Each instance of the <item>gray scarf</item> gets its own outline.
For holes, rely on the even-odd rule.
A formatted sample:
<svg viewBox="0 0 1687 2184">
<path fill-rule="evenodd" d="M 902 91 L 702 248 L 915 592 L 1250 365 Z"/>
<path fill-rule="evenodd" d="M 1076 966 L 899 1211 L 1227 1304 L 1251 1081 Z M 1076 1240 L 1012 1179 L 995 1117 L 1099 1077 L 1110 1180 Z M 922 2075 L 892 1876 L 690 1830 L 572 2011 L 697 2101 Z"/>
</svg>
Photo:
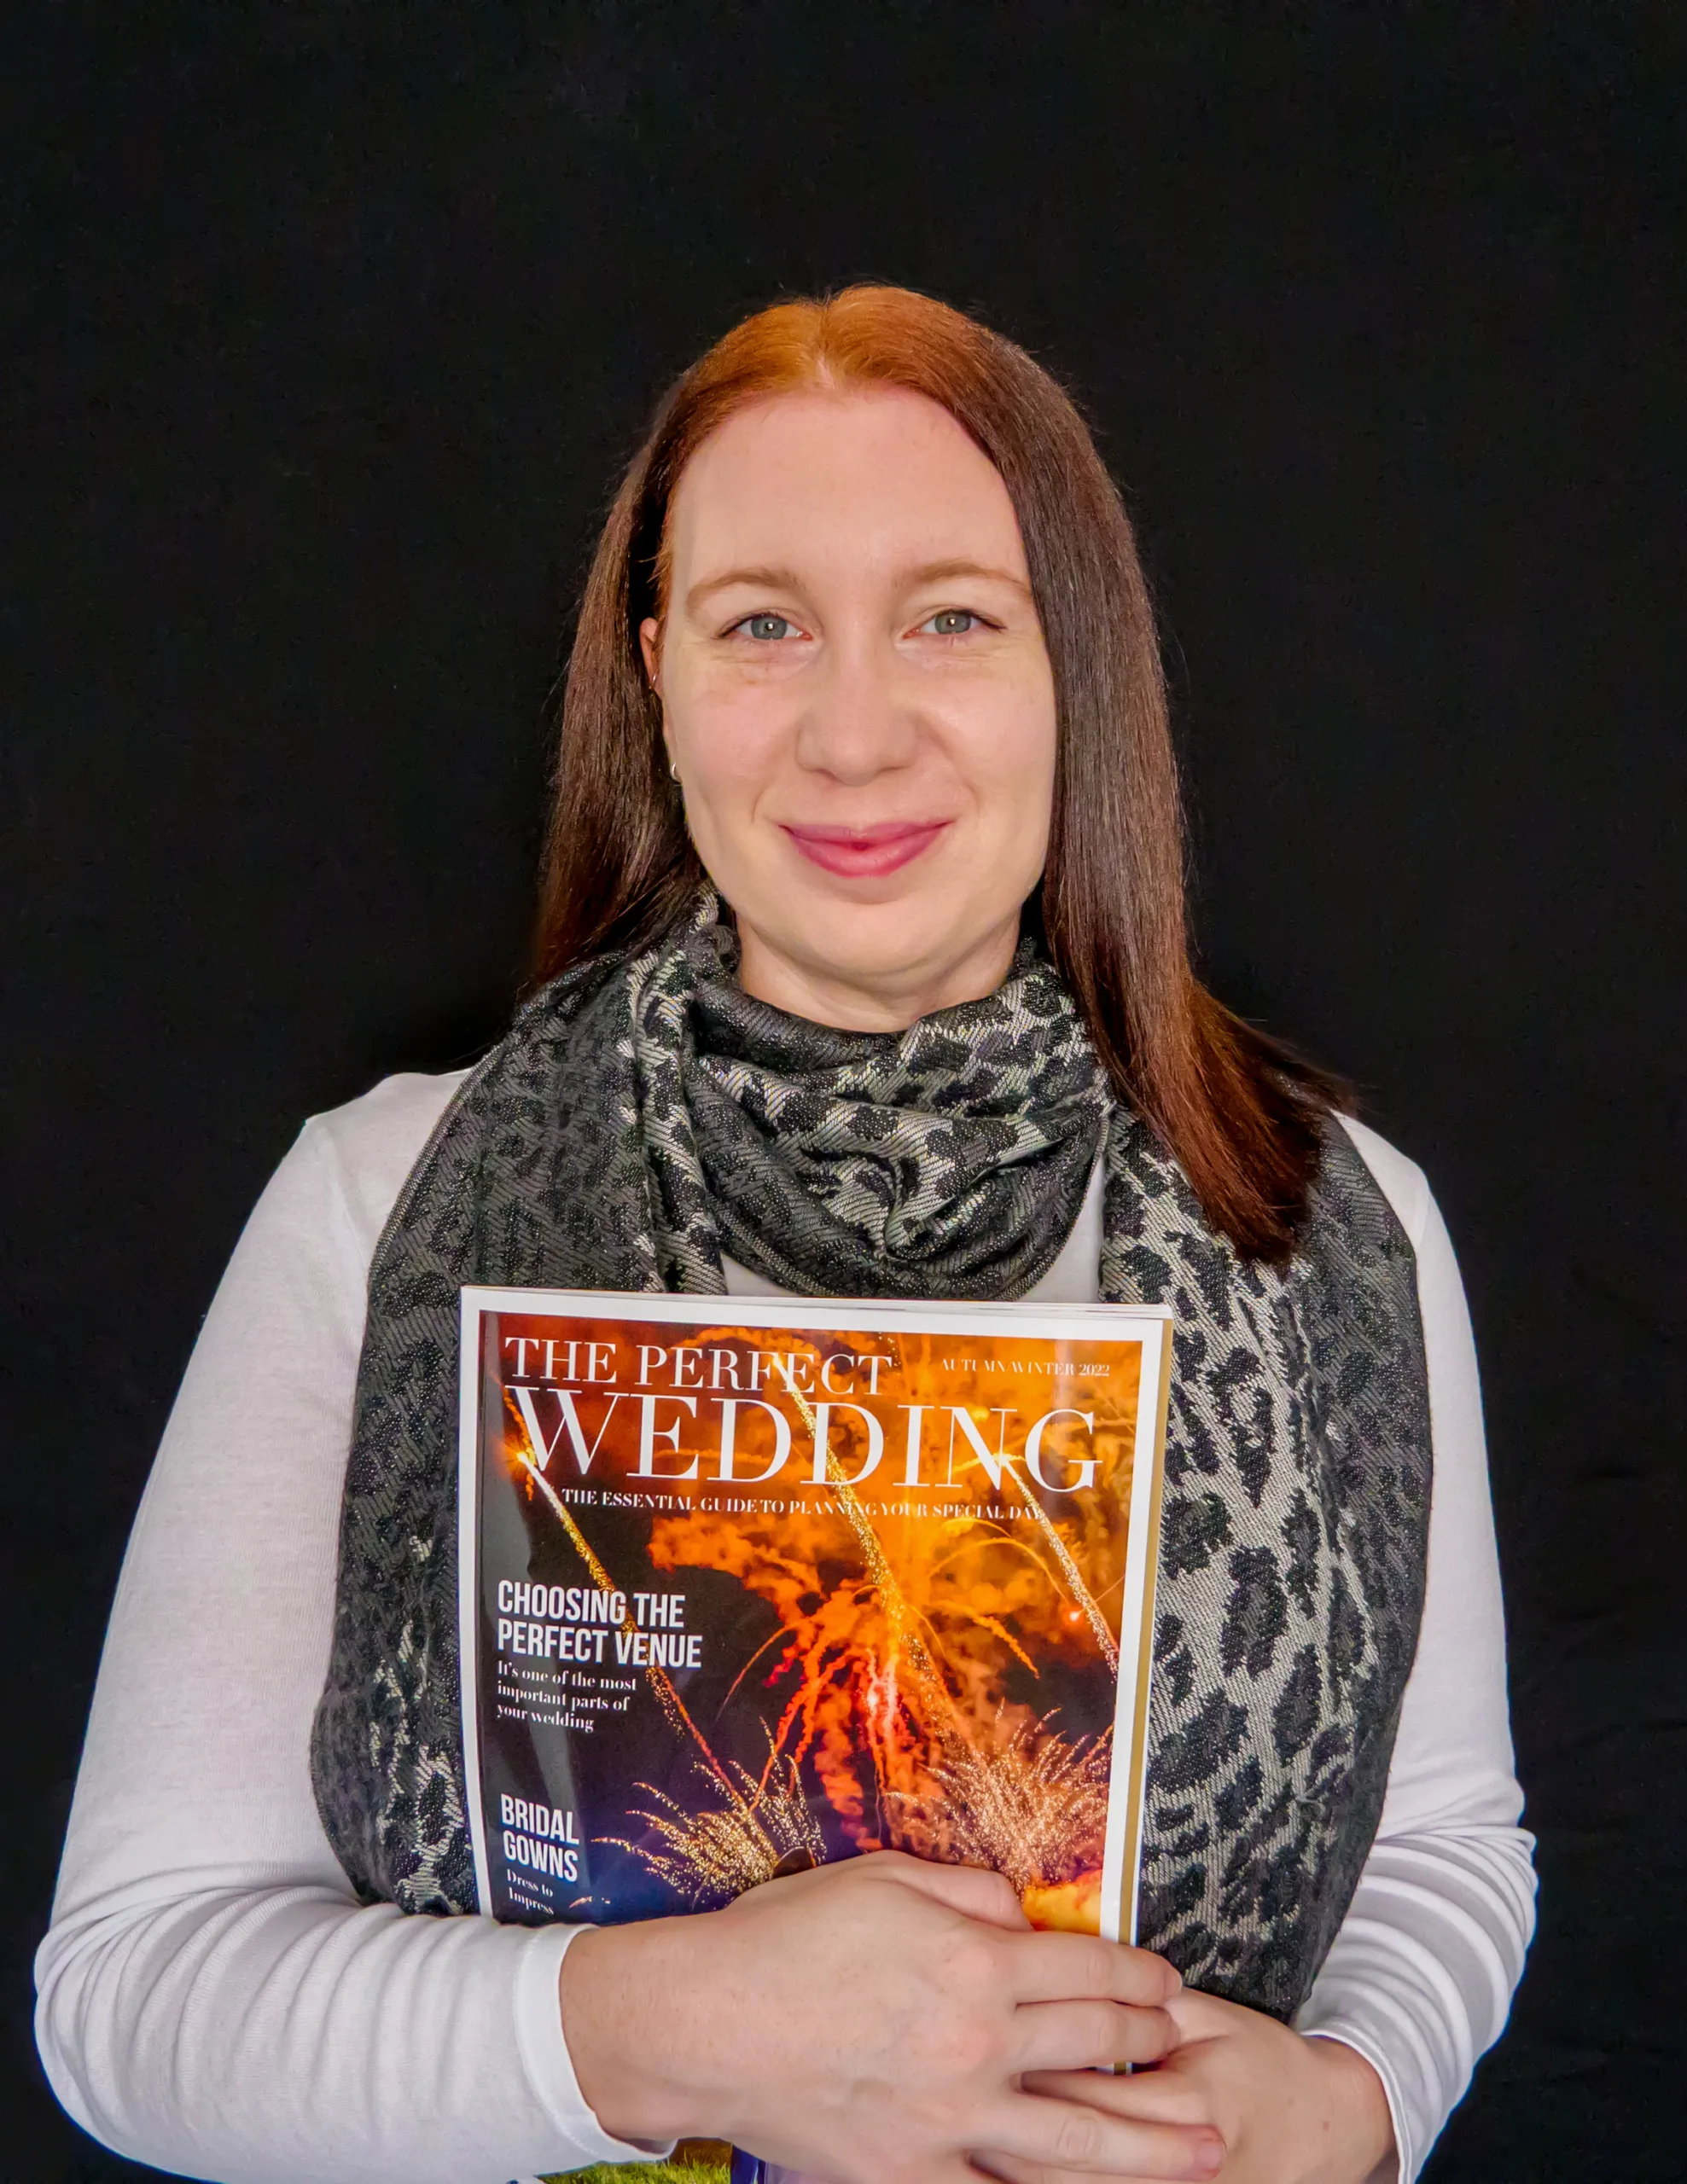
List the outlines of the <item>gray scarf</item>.
<svg viewBox="0 0 1687 2184">
<path fill-rule="evenodd" d="M 455 1454 L 457 1291 L 466 1283 L 720 1292 L 722 1249 L 793 1290 L 818 1295 L 1014 1298 L 1046 1270 L 1070 1229 L 1098 1147 L 1106 1163 L 1101 1298 L 1172 1304 L 1177 1321 L 1151 1716 L 1151 1755 L 1139 1935 L 1200 1986 L 1287 2018 L 1301 2003 L 1347 1907 L 1376 1830 L 1422 1607 L 1431 1462 L 1426 1376 L 1411 1247 L 1344 1131 L 1332 1123 L 1301 1247 L 1282 1270 L 1246 1263 L 1207 1222 L 1173 1159 L 1103 1083 L 1069 994 L 1031 942 L 998 992 L 885 1036 L 840 1033 L 753 1002 L 735 983 L 736 941 L 706 892 L 689 921 L 644 954 L 582 966 L 539 993 L 458 1091 L 401 1192 L 375 1253 L 345 1491 L 333 1652 L 311 1740 L 316 1798 L 331 1843 L 361 1896 L 434 1914 L 476 1908 L 465 1808 L 457 1668 Z"/>
</svg>

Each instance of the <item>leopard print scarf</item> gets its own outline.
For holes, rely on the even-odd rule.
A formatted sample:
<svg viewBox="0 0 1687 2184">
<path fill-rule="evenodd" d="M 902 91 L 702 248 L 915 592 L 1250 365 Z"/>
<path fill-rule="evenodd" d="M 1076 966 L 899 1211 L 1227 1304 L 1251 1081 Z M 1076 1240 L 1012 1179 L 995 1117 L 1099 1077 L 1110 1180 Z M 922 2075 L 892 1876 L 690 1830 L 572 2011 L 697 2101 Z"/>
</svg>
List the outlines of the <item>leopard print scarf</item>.
<svg viewBox="0 0 1687 2184">
<path fill-rule="evenodd" d="M 882 1037 L 832 1031 L 754 1002 L 735 983 L 736 940 L 707 893 L 686 923 L 645 954 L 583 966 L 539 993 L 459 1089 L 401 1192 L 375 1253 L 345 1491 L 332 1657 L 311 1738 L 315 1794 L 331 1843 L 361 1896 L 422 1913 L 476 1908 L 465 1813 L 457 1643 L 455 1439 L 457 1289 L 466 1282 L 720 1293 L 722 1250 L 806 1294 L 974 1298 L 1020 1296 L 1052 1262 L 1071 1227 L 1098 1147 L 1105 1164 L 1102 1298 L 1170 1304 L 1177 1325 L 1151 1715 L 1152 1746 L 1139 1934 L 1199 1986 L 1288 2018 L 1304 1999 L 1350 1900 L 1376 1827 L 1422 1603 L 1431 1463 L 1425 1368 L 1411 1247 L 1344 1131 L 1332 1123 L 1301 1248 L 1282 1270 L 1246 1263 L 1207 1222 L 1173 1159 L 1102 1082 L 1073 1002 L 1047 960 L 1027 943 L 998 992 Z"/>
</svg>

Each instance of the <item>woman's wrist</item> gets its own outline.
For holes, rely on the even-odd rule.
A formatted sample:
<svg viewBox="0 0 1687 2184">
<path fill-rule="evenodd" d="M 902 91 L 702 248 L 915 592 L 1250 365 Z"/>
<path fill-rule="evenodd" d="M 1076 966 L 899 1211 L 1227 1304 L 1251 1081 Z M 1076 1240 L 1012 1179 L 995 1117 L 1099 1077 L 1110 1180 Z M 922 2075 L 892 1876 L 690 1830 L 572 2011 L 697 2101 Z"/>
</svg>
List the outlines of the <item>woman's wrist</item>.
<svg viewBox="0 0 1687 2184">
<path fill-rule="evenodd" d="M 1320 2184 L 1394 2184 L 1398 2173 L 1398 2154 L 1393 2117 L 1383 2082 L 1377 2070 L 1358 2050 L 1333 2035 L 1307 2035 L 1306 2046 L 1329 2090 L 1329 2111 L 1332 2127 L 1332 2162 L 1327 2169 L 1317 2172 Z"/>
<path fill-rule="evenodd" d="M 581 2095 L 606 2133 L 628 2144 L 660 2147 L 684 2135 L 721 2136 L 709 2111 L 707 2074 L 685 2071 L 689 2033 L 708 2008 L 703 1988 L 713 1919 L 707 1914 L 587 1930 L 568 1947 L 559 1971 L 559 1998 L 563 2034 Z"/>
</svg>

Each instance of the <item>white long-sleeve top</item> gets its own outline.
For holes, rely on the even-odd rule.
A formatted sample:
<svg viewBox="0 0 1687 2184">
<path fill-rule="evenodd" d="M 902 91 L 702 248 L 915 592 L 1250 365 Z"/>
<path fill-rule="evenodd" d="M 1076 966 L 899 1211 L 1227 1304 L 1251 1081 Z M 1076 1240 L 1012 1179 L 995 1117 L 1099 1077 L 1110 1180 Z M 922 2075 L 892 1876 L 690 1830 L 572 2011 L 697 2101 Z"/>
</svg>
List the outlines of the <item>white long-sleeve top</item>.
<svg viewBox="0 0 1687 2184">
<path fill-rule="evenodd" d="M 197 1343 L 134 1525 L 103 1653 L 49 1931 L 38 1953 L 38 2042 L 55 2092 L 78 2122 L 123 2155 L 221 2184 L 481 2184 L 649 2153 L 606 2136 L 579 2093 L 560 2024 L 557 1968 L 578 1927 L 523 1928 L 357 1904 L 314 1805 L 307 1747 L 330 1644 L 340 1500 L 372 1252 L 394 1198 L 460 1078 L 403 1076 L 306 1126 L 248 1221 Z M 1503 1622 L 1474 1348 L 1451 1246 L 1421 1172 L 1370 1131 L 1347 1126 L 1415 1246 L 1428 1368 L 1434 1464 L 1425 1608 L 1375 1848 L 1298 2025 L 1351 2043 L 1379 2070 L 1394 2118 L 1402 2184 L 1410 2181 L 1506 2016 L 1533 1924 L 1533 1840 L 1520 1829 L 1505 1690 Z M 1095 1298 L 1100 1235 L 1099 1178 L 1039 1298 Z M 730 1289 L 768 1287 L 728 1263 Z"/>
</svg>

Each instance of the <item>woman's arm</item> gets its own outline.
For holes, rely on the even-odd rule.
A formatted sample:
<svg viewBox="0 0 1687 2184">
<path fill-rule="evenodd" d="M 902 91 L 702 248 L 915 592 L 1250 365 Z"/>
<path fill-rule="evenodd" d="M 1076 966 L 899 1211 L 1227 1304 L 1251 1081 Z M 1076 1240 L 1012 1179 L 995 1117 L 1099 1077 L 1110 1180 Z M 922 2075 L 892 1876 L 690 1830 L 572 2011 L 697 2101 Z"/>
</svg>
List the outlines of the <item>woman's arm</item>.
<svg viewBox="0 0 1687 2184">
<path fill-rule="evenodd" d="M 201 1335 L 138 1517 L 108 1634 L 50 1931 L 38 1955 L 38 2039 L 54 2088 L 79 2122 L 125 2154 L 235 2184 L 472 2184 L 649 2154 L 682 2129 L 767 2140 L 868 2184 L 964 2178 L 973 2134 L 1038 2160 L 1075 2150 L 1074 2171 L 1207 2176 L 1218 2154 L 1210 2132 L 1115 2123 L 1081 2101 L 1033 2100 L 1017 2089 L 1027 2067 L 1160 2056 L 1174 2036 L 1160 2005 L 1178 1983 L 1157 1958 L 1074 1937 L 1029 1935 L 1006 1883 L 899 1860 L 865 1861 L 774 1884 L 725 1913 L 618 1929 L 521 1928 L 358 1906 L 323 1833 L 311 1795 L 307 1741 L 329 1646 L 340 1494 L 371 1246 L 451 1085 L 410 1078 L 308 1127 L 249 1223 Z M 562 1993 L 594 2082 L 589 2106 L 564 2037 Z M 607 2135 L 593 2107 L 632 2135 Z"/>
<path fill-rule="evenodd" d="M 305 1130 L 253 1214 L 201 1333 L 137 1519 L 109 1628 L 50 1929 L 38 1956 L 38 2040 L 53 2088 L 78 2121 L 125 2155 L 226 2184 L 405 2177 L 409 2184 L 484 2184 L 637 2152 L 603 2135 L 578 2091 L 557 2018 L 556 1977 L 575 1929 L 525 1931 L 479 1919 L 403 1918 L 390 1907 L 358 1908 L 323 1832 L 311 1797 L 307 1741 L 329 1646 L 340 1499 L 370 1250 L 389 1202 L 452 1088 L 450 1081 L 404 1078 Z"/>
<path fill-rule="evenodd" d="M 1382 1821 L 1353 1902 L 1293 2032 L 1256 2013 L 1190 1991 L 1170 2005 L 1184 2040 L 1161 2069 L 1111 2082 L 1106 2101 L 1120 2115 L 1215 2124 L 1227 2141 L 1221 2184 L 1409 2184 L 1468 2083 L 1475 2061 L 1503 2029 L 1533 1924 L 1533 1839 L 1517 1826 L 1522 1799 L 1514 1776 L 1505 1687 L 1504 1629 L 1474 1345 L 1451 1242 L 1420 1171 L 1370 1131 L 1350 1123 L 1351 1134 L 1415 1246 L 1428 1361 L 1434 1462 L 1425 1604 L 1418 1647 L 1405 1696 Z M 1031 2080 L 1040 2090 L 1067 2091 L 1069 2081 L 1059 2074 Z"/>
<path fill-rule="evenodd" d="M 1361 1125 L 1348 1128 L 1415 1245 L 1428 1363 L 1434 1460 L 1426 1598 L 1419 1644 L 1403 1705 L 1382 1823 L 1352 1906 L 1297 2023 L 1301 2030 L 1340 2039 L 1364 2054 L 1382 2078 L 1394 2120 L 1401 2184 L 1409 2184 L 1468 2085 L 1475 2062 L 1503 2030 L 1534 1924 L 1533 1839 L 1518 1824 L 1523 1799 L 1515 1777 L 1506 1692 L 1504 1630 L 1476 1360 L 1464 1295 L 1447 1229 L 1419 1170 Z"/>
</svg>

